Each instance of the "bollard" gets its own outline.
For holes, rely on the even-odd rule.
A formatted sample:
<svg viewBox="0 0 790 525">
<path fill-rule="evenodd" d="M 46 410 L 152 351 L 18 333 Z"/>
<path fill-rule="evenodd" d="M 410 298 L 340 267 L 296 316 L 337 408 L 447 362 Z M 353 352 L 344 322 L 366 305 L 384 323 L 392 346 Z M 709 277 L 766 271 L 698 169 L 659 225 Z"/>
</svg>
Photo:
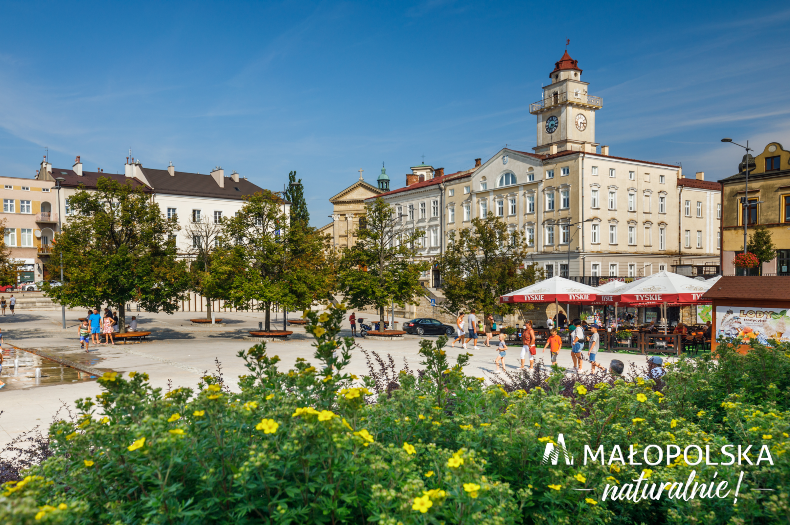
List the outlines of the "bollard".
<svg viewBox="0 0 790 525">
<path fill-rule="evenodd" d="M 36 378 L 40 378 L 41 376 L 41 370 L 40 368 L 36 368 L 35 376 Z"/>
<path fill-rule="evenodd" d="M 18 368 L 18 358 L 15 358 L 14 361 L 14 368 Z"/>
<path fill-rule="evenodd" d="M 263 322 L 260 322 L 258 323 L 259 327 L 259 331 L 262 331 L 263 330 L 262 323 Z"/>
</svg>

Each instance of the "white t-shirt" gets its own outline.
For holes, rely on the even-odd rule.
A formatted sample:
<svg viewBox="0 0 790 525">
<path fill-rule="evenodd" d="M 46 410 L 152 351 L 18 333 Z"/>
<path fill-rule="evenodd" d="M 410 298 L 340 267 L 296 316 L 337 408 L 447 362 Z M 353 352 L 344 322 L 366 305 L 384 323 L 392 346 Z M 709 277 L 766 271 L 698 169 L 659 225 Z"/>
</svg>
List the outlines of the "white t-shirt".
<svg viewBox="0 0 790 525">
<path fill-rule="evenodd" d="M 581 326 L 577 326 L 573 334 L 574 339 L 578 337 L 578 342 L 583 344 L 584 342 L 584 331 L 582 327 Z"/>
<path fill-rule="evenodd" d="M 15 305 L 16 301 L 16 298 L 12 296 L 9 301 L 11 306 Z"/>
<path fill-rule="evenodd" d="M 129 329 L 132 331 L 136 331 L 137 329 L 137 320 L 131 320 L 130 324 L 129 325 Z"/>
<path fill-rule="evenodd" d="M 590 353 L 596 353 L 598 350 L 600 337 L 598 333 L 596 333 L 598 332 L 594 333 L 590 336 L 589 349 Z"/>
<path fill-rule="evenodd" d="M 547 321 L 547 327 L 550 329 L 554 327 L 554 324 L 553 319 L 549 318 Z"/>
</svg>

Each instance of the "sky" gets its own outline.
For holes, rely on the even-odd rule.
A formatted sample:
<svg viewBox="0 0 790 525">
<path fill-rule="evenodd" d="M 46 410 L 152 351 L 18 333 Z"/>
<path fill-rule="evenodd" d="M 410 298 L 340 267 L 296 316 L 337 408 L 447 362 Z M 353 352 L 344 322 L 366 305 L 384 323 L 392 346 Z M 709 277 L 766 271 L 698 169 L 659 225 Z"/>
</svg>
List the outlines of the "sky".
<svg viewBox="0 0 790 525">
<path fill-rule="evenodd" d="M 164 168 L 172 161 L 178 171 L 209 173 L 216 165 L 236 172 L 262 187 L 281 190 L 291 169 L 302 179 L 314 227 L 330 222 L 330 197 L 363 176 L 374 184 L 384 162 L 394 188 L 405 186 L 405 174 L 423 161 L 448 173 L 473 167 L 475 157 L 486 161 L 504 146 L 529 151 L 536 145 L 536 117 L 528 113 L 565 49 L 578 63 L 590 92 L 605 101 L 596 118 L 596 140 L 610 147 L 610 155 L 681 165 L 687 177 L 703 170 L 710 181 L 734 174 L 744 151 L 719 139 L 726 136 L 761 151 L 772 140 L 790 147 L 790 5 L 785 2 L 603 2 L 588 4 L 431 0 L 419 2 L 200 2 L 64 2 L 0 1 L 0 176 L 33 177 L 46 151 L 54 167 L 70 167 L 79 154 L 87 171 L 121 172 L 129 151 L 147 167 Z"/>
</svg>

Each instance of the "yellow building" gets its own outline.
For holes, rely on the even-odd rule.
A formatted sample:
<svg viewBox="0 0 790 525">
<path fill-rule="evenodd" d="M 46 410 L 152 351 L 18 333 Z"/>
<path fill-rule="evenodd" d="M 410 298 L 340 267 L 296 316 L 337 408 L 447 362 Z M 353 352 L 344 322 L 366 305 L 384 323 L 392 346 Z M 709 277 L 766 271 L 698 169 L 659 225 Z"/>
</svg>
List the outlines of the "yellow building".
<svg viewBox="0 0 790 525">
<path fill-rule="evenodd" d="M 790 151 L 786 151 L 779 142 L 771 142 L 757 157 L 745 156 L 739 166 L 739 173 L 721 180 L 723 188 L 722 202 L 723 206 L 722 227 L 723 232 L 722 255 L 722 275 L 735 275 L 734 256 L 743 251 L 744 237 L 744 219 L 747 224 L 747 235 L 751 235 L 753 226 L 765 226 L 771 234 L 773 243 L 777 250 L 777 257 L 773 260 L 762 264 L 762 268 L 753 270 L 752 273 L 790 275 Z M 748 159 L 748 207 L 743 206 L 742 198 L 746 196 L 746 163 Z"/>
<path fill-rule="evenodd" d="M 360 220 L 366 213 L 365 199 L 384 193 L 389 187 L 389 180 L 386 174 L 386 170 L 382 167 L 382 172 L 378 179 L 378 188 L 364 181 L 361 173 L 358 181 L 346 188 L 329 199 L 333 206 L 332 222 L 320 228 L 319 232 L 330 237 L 330 246 L 340 249 L 353 246 L 356 241 L 355 232 L 359 228 Z"/>
</svg>

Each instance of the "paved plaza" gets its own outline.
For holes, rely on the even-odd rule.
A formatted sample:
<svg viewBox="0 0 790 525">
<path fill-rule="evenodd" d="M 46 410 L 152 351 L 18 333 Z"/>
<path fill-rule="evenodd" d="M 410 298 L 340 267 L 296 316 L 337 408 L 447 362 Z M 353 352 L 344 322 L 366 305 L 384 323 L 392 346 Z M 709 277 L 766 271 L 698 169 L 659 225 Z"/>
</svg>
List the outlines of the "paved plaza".
<svg viewBox="0 0 790 525">
<path fill-rule="evenodd" d="M 103 371 L 108 370 L 127 373 L 133 371 L 147 372 L 154 387 L 183 386 L 195 387 L 203 373 L 216 371 L 216 360 L 221 363 L 224 379 L 234 389 L 238 375 L 246 373 L 243 362 L 235 355 L 256 343 L 245 338 L 250 330 L 256 330 L 264 315 L 259 312 L 222 313 L 223 325 L 192 325 L 189 319 L 203 315 L 185 312 L 170 315 L 133 312 L 138 316 L 138 329 L 152 332 L 149 342 L 92 346 L 90 354 L 81 351 L 77 336 L 78 318 L 85 315 L 84 309 L 66 311 L 67 329 L 61 329 L 61 311 L 18 311 L 16 316 L 0 317 L 0 323 L 4 336 L 3 352 L 6 359 L 1 378 L 8 386 L 0 390 L 0 447 L 14 437 L 39 425 L 46 427 L 63 403 L 73 406 L 74 399 L 100 394 L 100 386 L 87 374 L 60 367 L 60 372 L 43 368 L 45 377 L 37 382 L 32 378 L 36 367 L 47 367 L 47 361 L 13 348 L 32 350 L 59 357 Z M 358 338 L 348 371 L 360 376 L 369 373 L 362 349 L 385 356 L 391 353 L 399 369 L 407 359 L 411 370 L 419 367 L 419 336 L 406 335 L 401 340 L 389 341 Z M 312 337 L 300 326 L 292 327 L 294 333 L 291 340 L 266 343 L 269 353 L 282 358 L 281 371 L 292 367 L 297 358 L 313 359 Z M 491 380 L 494 376 L 495 347 L 468 350 L 473 354 L 465 373 Z M 598 359 L 605 367 L 615 357 L 627 363 L 645 364 L 645 356 L 599 352 Z M 519 367 L 520 346 L 509 349 L 505 362 L 508 369 L 514 371 Z M 558 361 L 559 366 L 571 367 L 570 349 L 562 349 Z M 447 349 L 452 363 L 462 350 L 457 346 Z M 538 348 L 538 359 L 550 364 L 549 352 Z M 13 368 L 14 357 L 21 360 L 19 370 Z M 300 313 L 289 313 L 289 319 L 299 318 Z M 350 335 L 348 321 L 342 335 Z M 282 317 L 279 313 L 277 329 L 282 328 Z M 423 336 L 434 340 L 438 336 Z"/>
</svg>

